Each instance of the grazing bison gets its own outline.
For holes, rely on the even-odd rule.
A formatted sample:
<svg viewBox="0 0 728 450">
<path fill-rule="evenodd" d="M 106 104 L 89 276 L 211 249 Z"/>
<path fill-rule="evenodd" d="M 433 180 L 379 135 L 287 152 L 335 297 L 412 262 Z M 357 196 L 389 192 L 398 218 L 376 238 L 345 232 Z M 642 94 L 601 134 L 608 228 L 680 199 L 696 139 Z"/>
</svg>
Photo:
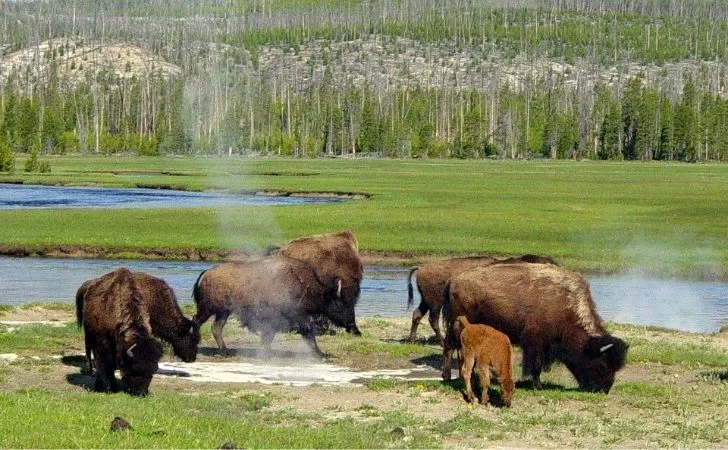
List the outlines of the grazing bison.
<svg viewBox="0 0 728 450">
<path fill-rule="evenodd" d="M 540 373 L 556 360 L 563 362 L 576 379 L 581 389 L 608 393 L 614 381 L 615 373 L 624 365 L 628 346 L 625 342 L 607 333 L 596 311 L 587 281 L 580 274 L 549 264 L 511 263 L 478 267 L 462 273 L 450 281 L 447 303 L 444 308 L 448 329 L 443 355 L 443 379 L 450 379 L 451 354 L 457 343 L 452 327 L 453 318 L 464 314 L 470 322 L 486 324 L 506 334 L 514 344 L 523 348 L 523 376 L 532 376 L 535 388 L 541 388 Z"/>
<path fill-rule="evenodd" d="M 528 254 L 519 257 L 515 257 L 502 260 L 487 256 L 477 257 L 457 257 L 433 262 L 410 270 L 408 278 L 408 307 L 412 307 L 413 299 L 412 275 L 417 271 L 417 285 L 421 298 L 420 304 L 413 312 L 409 341 L 415 341 L 419 324 L 424 315 L 429 311 L 429 321 L 439 343 L 443 346 L 443 338 L 439 326 L 440 313 L 446 293 L 447 284 L 450 279 L 466 270 L 495 263 L 509 263 L 520 262 L 556 264 L 551 258 Z"/>
<path fill-rule="evenodd" d="M 490 371 L 492 370 L 497 377 L 501 387 L 503 404 L 510 407 L 515 388 L 512 376 L 512 365 L 513 357 L 511 343 L 508 336 L 487 325 L 479 324 L 470 324 L 465 316 L 461 315 L 457 317 L 455 324 L 458 328 L 455 332 L 461 344 L 459 373 L 465 385 L 467 402 L 472 402 L 474 398 L 471 381 L 473 370 L 477 363 L 481 390 L 481 395 L 478 402 L 482 404 L 488 402 L 488 388 L 490 384 Z"/>
<path fill-rule="evenodd" d="M 342 289 L 339 279 L 332 279 L 330 284 L 323 283 L 311 265 L 303 261 L 279 255 L 272 255 L 263 258 L 239 263 L 225 263 L 201 273 L 193 287 L 193 297 L 197 306 L 197 312 L 193 320 L 198 324 L 203 324 L 210 316 L 215 315 L 212 332 L 221 352 L 226 353 L 227 349 L 222 337 L 222 329 L 229 315 L 234 312 L 239 315 L 241 325 L 252 331 L 261 333 L 263 344 L 268 350 L 276 332 L 298 329 L 317 356 L 324 356 L 316 343 L 311 317 L 324 315 L 336 325 L 349 329 L 355 326 L 354 301 L 341 295 Z"/>
<path fill-rule="evenodd" d="M 174 354 L 185 362 L 195 362 L 197 354 L 198 346 L 200 340 L 199 325 L 184 316 L 179 307 L 175 294 L 169 285 L 163 280 L 143 272 L 134 272 L 133 277 L 142 299 L 141 304 L 149 318 L 151 329 L 153 335 L 172 345 Z M 81 314 L 84 295 L 89 286 L 99 282 L 100 278 L 85 281 L 76 293 L 76 306 L 77 314 Z M 87 347 L 87 368 L 83 371 L 91 374 L 92 368 L 90 349 Z M 77 317 L 78 323 L 82 321 L 82 317 Z"/>
<path fill-rule="evenodd" d="M 348 305 L 356 305 L 360 294 L 360 287 L 363 276 L 363 263 L 358 251 L 358 241 L 352 232 L 347 230 L 342 232 L 309 236 L 296 239 L 289 242 L 277 250 L 276 254 L 304 261 L 310 264 L 323 284 L 329 286 L 340 280 L 341 284 L 341 300 Z M 355 335 L 361 334 L 354 321 L 346 326 L 346 331 Z"/>
<path fill-rule="evenodd" d="M 116 392 L 118 388 L 114 373 L 116 369 L 120 369 L 125 390 L 132 395 L 147 395 L 149 386 L 163 352 L 162 345 L 152 337 L 149 317 L 144 307 L 142 295 L 131 272 L 124 268 L 120 268 L 86 285 L 79 303 L 77 296 L 77 319 L 84 330 L 87 355 L 93 352 L 96 372 L 95 390 Z"/>
</svg>

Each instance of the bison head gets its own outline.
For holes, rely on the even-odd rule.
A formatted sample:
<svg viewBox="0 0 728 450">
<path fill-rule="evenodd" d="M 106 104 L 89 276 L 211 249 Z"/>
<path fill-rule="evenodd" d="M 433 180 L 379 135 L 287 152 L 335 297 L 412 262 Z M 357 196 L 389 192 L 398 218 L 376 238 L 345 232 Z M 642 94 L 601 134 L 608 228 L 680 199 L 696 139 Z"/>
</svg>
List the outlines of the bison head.
<svg viewBox="0 0 728 450">
<path fill-rule="evenodd" d="M 158 362 L 163 353 L 162 345 L 155 339 L 151 337 L 144 337 L 138 339 L 135 343 L 129 346 L 121 355 L 122 361 L 121 367 L 122 371 L 122 382 L 124 383 L 125 389 L 130 395 L 146 396 L 153 376 L 158 369 Z"/>
<path fill-rule="evenodd" d="M 608 393 L 613 385 L 616 372 L 623 367 L 625 363 L 628 346 L 623 340 L 612 336 L 593 336 L 589 338 L 582 352 L 574 358 L 564 362 L 577 380 L 580 388 L 587 391 Z"/>
<path fill-rule="evenodd" d="M 200 337 L 199 325 L 191 320 L 185 318 L 181 322 L 176 331 L 172 344 L 173 350 L 175 355 L 185 362 L 194 362 L 196 359 Z"/>
<path fill-rule="evenodd" d="M 343 293 L 341 280 L 336 279 L 334 285 L 327 287 L 325 294 L 326 304 L 325 315 L 337 326 L 345 328 L 347 332 L 361 335 L 355 323 L 355 308 L 357 296 L 353 298 Z"/>
</svg>

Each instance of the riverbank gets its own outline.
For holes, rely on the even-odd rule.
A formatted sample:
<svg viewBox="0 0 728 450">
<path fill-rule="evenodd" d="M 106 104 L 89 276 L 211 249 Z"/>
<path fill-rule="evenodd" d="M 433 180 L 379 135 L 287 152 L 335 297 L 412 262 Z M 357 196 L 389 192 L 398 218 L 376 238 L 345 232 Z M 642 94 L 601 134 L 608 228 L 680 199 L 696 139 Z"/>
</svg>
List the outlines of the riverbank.
<svg viewBox="0 0 728 450">
<path fill-rule="evenodd" d="M 181 261 L 194 261 L 219 263 L 244 260 L 262 255 L 266 252 L 227 249 L 165 248 L 116 248 L 85 246 L 46 246 L 0 245 L 0 256 L 15 257 L 62 258 L 77 259 L 111 259 Z M 498 258 L 506 258 L 519 255 L 515 254 L 479 255 L 471 253 L 461 254 L 448 254 L 428 253 L 416 254 L 411 252 L 365 251 L 359 252 L 365 265 L 414 267 L 445 258 L 464 256 L 492 256 Z M 704 267 L 700 269 L 666 271 L 660 267 L 651 269 L 642 267 L 638 272 L 640 276 L 655 278 L 724 282 L 728 282 L 728 271 L 712 267 Z M 593 267 L 584 269 L 566 266 L 571 270 L 580 271 L 586 275 L 614 275 L 635 273 L 632 267 Z"/>
</svg>

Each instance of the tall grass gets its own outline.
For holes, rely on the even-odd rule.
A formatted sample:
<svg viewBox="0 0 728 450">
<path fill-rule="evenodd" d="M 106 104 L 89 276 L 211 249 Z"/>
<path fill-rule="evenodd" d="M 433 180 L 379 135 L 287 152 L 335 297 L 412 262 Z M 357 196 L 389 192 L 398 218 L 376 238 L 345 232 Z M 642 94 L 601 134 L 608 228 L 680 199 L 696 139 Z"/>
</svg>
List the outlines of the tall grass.
<svg viewBox="0 0 728 450">
<path fill-rule="evenodd" d="M 346 229 L 356 232 L 363 252 L 395 253 L 416 258 L 426 255 L 483 254 L 512 255 L 530 253 L 550 255 L 571 268 L 596 271 L 635 270 L 719 278 L 728 272 L 728 244 L 725 230 L 728 225 L 728 165 L 717 164 L 702 165 L 534 161 L 530 162 L 483 161 L 331 160 L 263 160 L 172 158 L 91 158 L 65 157 L 53 161 L 53 175 L 2 175 L 0 182 L 95 184 L 114 186 L 167 186 L 192 190 L 221 189 L 240 192 L 258 191 L 359 193 L 371 195 L 370 199 L 323 205 L 260 207 L 241 206 L 191 209 L 122 210 L 0 211 L 0 243 L 6 246 L 87 246 L 126 251 L 145 249 L 261 249 L 297 236 Z"/>
</svg>

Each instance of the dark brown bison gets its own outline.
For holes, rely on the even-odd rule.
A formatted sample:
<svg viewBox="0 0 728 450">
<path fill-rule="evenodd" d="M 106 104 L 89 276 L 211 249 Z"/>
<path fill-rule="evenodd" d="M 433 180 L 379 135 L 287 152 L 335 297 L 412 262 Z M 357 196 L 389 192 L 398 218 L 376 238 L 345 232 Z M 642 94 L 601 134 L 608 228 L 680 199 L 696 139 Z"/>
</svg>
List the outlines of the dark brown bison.
<svg viewBox="0 0 728 450">
<path fill-rule="evenodd" d="M 310 264 L 323 284 L 329 286 L 340 280 L 341 284 L 341 300 L 348 305 L 356 305 L 360 294 L 360 287 L 363 276 L 363 263 L 358 251 L 358 242 L 354 234 L 348 231 L 303 237 L 290 241 L 277 250 L 276 254 L 304 261 Z M 361 334 L 354 321 L 346 326 L 346 331 L 355 335 Z"/>
<path fill-rule="evenodd" d="M 171 345 L 175 355 L 185 362 L 195 362 L 197 354 L 198 346 L 200 340 L 199 325 L 184 316 L 180 309 L 174 292 L 168 284 L 163 280 L 143 272 L 134 272 L 133 277 L 142 299 L 142 306 L 149 318 L 152 334 Z M 76 293 L 76 306 L 77 314 L 82 313 L 82 304 L 85 293 L 88 287 L 98 282 L 101 278 L 85 281 Z M 87 368 L 83 371 L 91 373 L 92 367 L 90 351 L 87 347 Z M 81 317 L 77 317 L 78 323 L 81 324 Z"/>
<path fill-rule="evenodd" d="M 132 395 L 147 395 L 152 378 L 158 367 L 158 362 L 163 352 L 162 345 L 152 336 L 148 315 L 143 305 L 142 295 L 132 273 L 124 268 L 120 268 L 97 279 L 92 283 L 87 284 L 81 297 L 81 302 L 77 301 L 77 319 L 84 330 L 87 355 L 93 354 L 96 373 L 95 390 L 105 392 L 116 392 L 118 388 L 114 373 L 116 369 L 120 369 L 125 390 Z"/>
<path fill-rule="evenodd" d="M 411 269 L 408 276 L 408 308 L 413 305 L 413 295 L 412 276 L 416 272 L 417 287 L 421 297 L 421 301 L 418 307 L 413 311 L 411 328 L 409 337 L 409 341 L 415 341 L 419 324 L 424 315 L 429 311 L 429 321 L 439 343 L 443 345 L 443 338 L 439 326 L 440 314 L 446 294 L 447 283 L 453 277 L 469 269 L 476 267 L 489 265 L 495 263 L 509 263 L 520 262 L 557 264 L 551 258 L 528 254 L 519 257 L 515 257 L 502 260 L 487 256 L 469 257 L 457 257 L 433 262 Z"/>
<path fill-rule="evenodd" d="M 276 332 L 297 329 L 316 354 L 323 355 L 316 342 L 311 317 L 323 314 L 336 325 L 347 328 L 355 327 L 354 302 L 341 295 L 342 289 L 340 280 L 333 278 L 330 284 L 323 283 L 311 265 L 304 261 L 279 255 L 273 255 L 245 262 L 223 264 L 202 272 L 193 287 L 193 297 L 197 306 L 197 312 L 193 320 L 198 324 L 203 324 L 210 316 L 215 315 L 212 332 L 221 352 L 226 353 L 227 349 L 222 337 L 222 329 L 231 313 L 239 315 L 241 325 L 252 331 L 261 333 L 263 344 L 268 350 Z"/>
<path fill-rule="evenodd" d="M 450 379 L 451 354 L 458 344 L 452 329 L 453 318 L 464 314 L 471 323 L 487 324 L 507 335 L 513 344 L 522 346 L 523 352 L 523 376 L 532 376 L 535 388 L 541 388 L 540 373 L 556 360 L 563 362 L 576 379 L 581 390 L 609 392 L 617 372 L 625 363 L 628 345 L 620 339 L 609 335 L 604 328 L 595 308 L 588 283 L 580 274 L 549 264 L 512 263 L 473 268 L 457 276 L 450 281 L 444 316 L 448 326 L 443 355 L 443 379 Z"/>
</svg>

